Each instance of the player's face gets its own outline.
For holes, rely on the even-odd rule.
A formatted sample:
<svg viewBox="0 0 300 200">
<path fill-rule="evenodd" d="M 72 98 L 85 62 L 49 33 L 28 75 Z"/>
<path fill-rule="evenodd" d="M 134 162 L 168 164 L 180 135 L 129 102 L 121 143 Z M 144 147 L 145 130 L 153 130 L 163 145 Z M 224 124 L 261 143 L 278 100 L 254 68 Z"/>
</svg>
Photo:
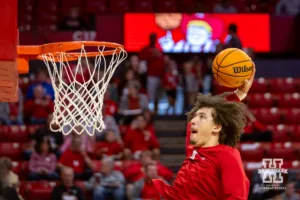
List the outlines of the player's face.
<svg viewBox="0 0 300 200">
<path fill-rule="evenodd" d="M 218 141 L 218 132 L 220 132 L 221 128 L 221 126 L 215 124 L 212 114 L 215 112 L 213 108 L 200 108 L 195 114 L 191 121 L 191 126 L 190 143 L 195 147 L 205 147 L 214 143 L 214 141 Z"/>
</svg>

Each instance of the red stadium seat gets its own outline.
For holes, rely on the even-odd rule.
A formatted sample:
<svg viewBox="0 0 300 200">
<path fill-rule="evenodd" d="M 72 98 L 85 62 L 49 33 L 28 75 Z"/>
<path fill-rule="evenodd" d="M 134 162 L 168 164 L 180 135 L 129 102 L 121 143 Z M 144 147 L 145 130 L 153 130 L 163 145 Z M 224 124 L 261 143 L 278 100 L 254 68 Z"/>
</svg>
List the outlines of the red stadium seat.
<svg viewBox="0 0 300 200">
<path fill-rule="evenodd" d="M 288 128 L 284 125 L 282 124 L 278 124 L 280 125 L 269 125 L 267 128 L 272 131 L 272 138 L 274 142 L 284 142 L 289 141 L 291 140 L 289 136 L 289 132 Z"/>
<path fill-rule="evenodd" d="M 271 79 L 270 82 L 271 91 L 275 93 L 291 93 L 296 92 L 296 84 L 293 78 L 274 78 L 276 79 Z"/>
<path fill-rule="evenodd" d="M 154 4 L 153 0 L 134 0 L 134 11 L 137 12 L 153 12 L 154 8 Z"/>
<path fill-rule="evenodd" d="M 27 182 L 27 183 L 25 187 L 25 191 L 27 195 L 26 197 L 28 197 L 25 199 L 35 200 L 39 200 L 41 199 L 46 200 L 50 200 L 52 191 L 56 184 L 55 182 L 39 181 L 35 182 Z"/>
<path fill-rule="evenodd" d="M 300 108 L 293 108 L 285 110 L 284 111 L 284 122 L 288 124 L 300 124 Z"/>
<path fill-rule="evenodd" d="M 115 0 L 113 1 L 109 1 L 109 10 L 113 12 L 128 12 L 130 9 L 130 0 Z"/>
<path fill-rule="evenodd" d="M 22 145 L 21 143 L 17 143 L 3 142 L 4 143 L 0 143 L 0 157 L 3 156 L 5 156 L 11 158 L 13 160 L 22 160 L 23 155 L 22 154 L 23 150 Z"/>
<path fill-rule="evenodd" d="M 177 1 L 175 0 L 160 0 L 158 1 L 157 2 L 158 5 L 157 10 L 159 12 L 178 12 L 178 10 Z"/>
<path fill-rule="evenodd" d="M 275 106 L 274 105 L 274 101 L 273 101 L 271 93 L 255 93 L 251 94 L 251 92 L 247 97 L 247 105 L 252 108 L 264 107 L 266 108 Z"/>
<path fill-rule="evenodd" d="M 258 120 L 264 124 L 280 124 L 282 121 L 282 115 L 279 109 L 277 108 L 264 108 L 260 109 L 257 116 Z"/>
<path fill-rule="evenodd" d="M 297 154 L 295 149 L 290 146 L 285 145 L 280 148 L 272 148 L 267 152 L 267 156 L 271 158 L 283 158 L 285 160 L 297 160 L 298 158 Z M 286 144 L 288 144 L 287 142 Z"/>
<path fill-rule="evenodd" d="M 283 164 L 282 168 L 287 169 L 300 169 L 300 164 L 299 160 L 296 160 L 292 161 L 284 161 Z"/>
<path fill-rule="evenodd" d="M 295 142 L 300 142 L 300 125 L 294 125 L 290 130 L 290 136 L 292 141 Z"/>
<path fill-rule="evenodd" d="M 86 7 L 85 11 L 88 12 L 95 12 L 93 13 L 101 12 L 105 12 L 107 9 L 107 1 L 105 0 L 87 0 L 86 3 Z"/>
<path fill-rule="evenodd" d="M 283 108 L 292 108 L 296 107 L 300 108 L 300 94 L 298 93 L 287 93 L 283 94 L 280 94 L 276 96 L 277 106 Z"/>
<path fill-rule="evenodd" d="M 28 137 L 27 127 L 24 125 L 20 126 L 18 125 L 14 125 L 12 126 L 2 126 L 0 132 L 0 142 L 27 142 L 29 138 Z"/>
<path fill-rule="evenodd" d="M 254 80 L 250 90 L 249 92 L 252 93 L 263 93 L 268 92 L 269 88 L 269 85 L 267 80 L 263 78 L 259 78 Z"/>
<path fill-rule="evenodd" d="M 245 143 L 241 144 L 239 149 L 240 151 L 241 156 L 243 161 L 261 161 L 263 158 L 265 153 L 263 148 L 262 147 L 259 143 Z"/>
</svg>

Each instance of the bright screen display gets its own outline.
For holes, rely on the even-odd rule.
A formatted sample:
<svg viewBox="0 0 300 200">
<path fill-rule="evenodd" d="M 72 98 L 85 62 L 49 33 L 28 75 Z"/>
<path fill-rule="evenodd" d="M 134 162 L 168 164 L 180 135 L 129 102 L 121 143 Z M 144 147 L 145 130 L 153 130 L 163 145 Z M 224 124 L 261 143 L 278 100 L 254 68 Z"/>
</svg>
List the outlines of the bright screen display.
<svg viewBox="0 0 300 200">
<path fill-rule="evenodd" d="M 124 41 L 126 50 L 130 52 L 138 52 L 145 46 L 149 44 L 149 36 L 152 32 L 157 34 L 157 47 L 167 53 L 214 53 L 219 42 L 224 43 L 229 40 L 228 27 L 232 23 L 238 26 L 238 36 L 240 39 L 244 48 L 252 48 L 257 52 L 270 52 L 270 20 L 269 15 L 265 14 L 210 14 L 196 13 L 192 14 L 170 13 L 162 13 L 156 14 L 152 13 L 144 14 L 130 13 L 124 15 Z"/>
</svg>

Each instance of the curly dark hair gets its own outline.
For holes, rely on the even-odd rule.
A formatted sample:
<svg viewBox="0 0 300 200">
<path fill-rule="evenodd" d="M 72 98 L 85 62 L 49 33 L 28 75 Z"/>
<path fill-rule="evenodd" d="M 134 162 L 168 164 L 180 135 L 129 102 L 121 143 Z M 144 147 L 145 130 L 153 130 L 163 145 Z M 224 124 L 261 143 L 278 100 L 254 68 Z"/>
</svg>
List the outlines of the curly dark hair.
<svg viewBox="0 0 300 200">
<path fill-rule="evenodd" d="M 212 114 L 213 119 L 215 123 L 222 126 L 222 128 L 220 132 L 219 141 L 220 144 L 224 144 L 233 147 L 239 142 L 242 133 L 246 123 L 245 111 L 245 107 L 243 103 L 237 102 L 233 102 L 226 100 L 226 96 L 231 93 L 224 93 L 224 94 L 212 96 L 213 95 L 208 95 L 198 94 L 197 99 L 191 111 L 187 113 L 188 117 L 188 121 L 191 121 L 197 111 L 201 108 L 213 108 L 214 112 Z"/>
</svg>

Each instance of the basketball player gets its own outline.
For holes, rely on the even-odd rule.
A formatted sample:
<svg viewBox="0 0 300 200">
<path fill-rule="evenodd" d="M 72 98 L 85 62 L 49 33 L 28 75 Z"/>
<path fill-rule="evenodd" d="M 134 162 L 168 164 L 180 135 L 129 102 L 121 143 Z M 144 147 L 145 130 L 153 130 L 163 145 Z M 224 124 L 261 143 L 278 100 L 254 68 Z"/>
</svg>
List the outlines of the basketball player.
<svg viewBox="0 0 300 200">
<path fill-rule="evenodd" d="M 253 82 L 255 73 L 255 65 L 251 78 L 247 81 L 233 93 L 229 93 L 218 96 L 209 96 L 199 95 L 193 108 L 188 114 L 188 118 L 189 122 L 187 127 L 186 150 L 187 157 L 184 161 L 180 170 L 178 173 L 173 185 L 167 185 L 162 180 L 154 179 L 153 181 L 158 191 L 166 200 L 248 200 L 249 181 L 246 176 L 238 150 L 234 148 L 239 139 L 245 125 L 245 120 L 243 106 L 239 101 L 243 100 L 246 96 Z"/>
</svg>

